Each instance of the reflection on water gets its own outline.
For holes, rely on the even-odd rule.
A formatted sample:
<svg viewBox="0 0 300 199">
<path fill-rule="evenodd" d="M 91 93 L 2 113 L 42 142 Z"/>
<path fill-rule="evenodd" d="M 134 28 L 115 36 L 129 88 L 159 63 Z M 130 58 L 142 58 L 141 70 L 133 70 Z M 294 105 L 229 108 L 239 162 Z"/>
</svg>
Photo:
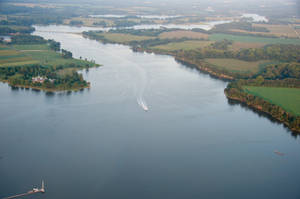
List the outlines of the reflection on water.
<svg viewBox="0 0 300 199">
<path fill-rule="evenodd" d="M 210 78 L 218 80 L 219 80 L 221 79 L 205 71 L 200 70 L 198 67 L 192 64 L 188 63 L 185 62 L 180 60 L 176 60 L 176 62 L 182 64 L 180 65 L 191 70 L 192 71 L 197 71 L 197 72 L 202 74 L 206 74 L 210 76 Z M 224 79 L 221 80 L 224 82 L 230 82 L 230 80 Z"/>
<path fill-rule="evenodd" d="M 19 87 L 8 85 L 10 87 L 11 91 L 16 92 L 24 91 L 28 92 L 37 93 L 42 93 L 46 95 L 48 97 L 52 97 L 56 95 L 61 96 L 70 95 L 74 92 L 75 93 L 79 92 L 81 93 L 85 91 L 85 90 L 88 91 L 91 89 L 89 88 L 83 88 L 78 90 L 70 91 L 44 91 L 39 89 L 26 87 L 27 88 L 21 87 Z M 86 69 L 85 74 L 89 72 Z"/>
<path fill-rule="evenodd" d="M 289 133 L 290 132 L 293 137 L 296 138 L 300 135 L 298 134 L 300 133 L 294 132 L 290 130 L 283 124 L 266 113 L 258 110 L 254 108 L 247 106 L 247 104 L 237 101 L 238 100 L 227 99 L 229 105 L 234 106 L 238 105 L 246 110 L 252 111 L 252 112 L 256 113 L 259 117 L 263 117 L 266 118 L 273 123 L 279 125 L 283 125 L 286 129 Z"/>
<path fill-rule="evenodd" d="M 55 92 L 47 91 L 46 90 L 45 94 L 47 97 L 51 97 L 55 96 Z"/>
<path fill-rule="evenodd" d="M 11 90 L 13 91 L 17 91 L 21 88 L 19 87 L 11 86 Z"/>
</svg>

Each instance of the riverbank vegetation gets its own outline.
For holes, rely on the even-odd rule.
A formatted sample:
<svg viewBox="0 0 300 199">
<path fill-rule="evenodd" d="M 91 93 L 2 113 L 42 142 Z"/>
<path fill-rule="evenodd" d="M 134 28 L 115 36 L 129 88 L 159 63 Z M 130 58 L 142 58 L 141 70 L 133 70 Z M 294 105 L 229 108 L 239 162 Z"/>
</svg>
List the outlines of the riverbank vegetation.
<svg viewBox="0 0 300 199">
<path fill-rule="evenodd" d="M 290 129 L 295 132 L 300 133 L 300 64 L 295 63 L 293 64 L 282 64 L 269 66 L 255 78 L 244 80 L 239 80 L 229 83 L 225 91 L 226 96 L 231 100 L 235 100 L 248 105 L 250 107 L 263 112 L 275 119 L 285 124 Z"/>
<path fill-rule="evenodd" d="M 247 61 L 235 59 L 227 58 L 207 58 L 203 60 L 215 67 L 219 67 L 221 69 L 225 68 L 227 70 L 238 73 L 243 73 L 241 72 L 248 73 L 255 73 L 259 72 L 260 68 L 264 66 L 263 65 L 271 63 L 273 63 L 269 61 L 271 60 L 250 61 Z"/>
<path fill-rule="evenodd" d="M 213 43 L 211 41 L 187 40 L 186 41 L 178 42 L 172 42 L 165 44 L 160 45 L 156 45 L 150 48 L 150 49 L 157 50 L 171 51 L 182 50 L 193 50 L 209 46 L 209 45 Z"/>
<path fill-rule="evenodd" d="M 208 31 L 193 30 L 180 32 L 180 37 L 175 33 L 181 30 L 175 29 L 161 29 L 157 30 L 153 29 L 147 30 L 124 30 L 112 30 L 107 32 L 95 31 L 84 32 L 83 35 L 92 39 L 99 40 L 106 43 L 116 43 L 130 45 L 134 51 L 142 51 L 173 55 L 179 61 L 193 65 L 199 69 L 212 75 L 221 78 L 230 80 L 244 78 L 255 78 L 259 72 L 269 65 L 281 63 L 296 63 L 300 61 L 300 39 L 278 38 L 267 38 L 263 37 L 232 35 L 222 40 L 213 37 L 217 35 L 220 36 L 226 34 L 212 33 Z M 210 36 L 197 38 L 192 32 L 196 34 L 198 33 Z M 115 34 L 122 34 L 123 40 L 115 36 Z M 185 37 L 181 37 L 185 32 L 189 32 Z M 177 36 L 172 38 L 170 35 Z M 253 40 L 257 43 L 252 43 Z M 165 36 L 169 34 L 169 37 Z"/>
<path fill-rule="evenodd" d="M 277 88 L 276 83 L 280 85 L 288 84 L 291 86 L 290 82 L 282 80 L 273 81 L 273 80 L 266 83 L 268 86 L 259 85 L 252 82 L 240 82 L 230 83 L 225 90 L 225 93 L 228 98 L 242 103 L 258 111 L 263 112 L 267 114 L 271 117 L 283 123 L 291 130 L 295 132 L 300 133 L 300 126 L 299 105 L 300 89 L 299 84 L 299 79 L 297 83 L 298 87 L 292 88 L 285 88 L 278 86 Z"/>
<path fill-rule="evenodd" d="M 274 87 L 270 87 L 250 86 L 244 86 L 244 91 L 252 95 L 257 96 L 269 102 L 278 106 L 280 106 L 285 110 L 297 116 L 300 116 L 300 89 L 298 88 L 294 88 Z"/>
</svg>

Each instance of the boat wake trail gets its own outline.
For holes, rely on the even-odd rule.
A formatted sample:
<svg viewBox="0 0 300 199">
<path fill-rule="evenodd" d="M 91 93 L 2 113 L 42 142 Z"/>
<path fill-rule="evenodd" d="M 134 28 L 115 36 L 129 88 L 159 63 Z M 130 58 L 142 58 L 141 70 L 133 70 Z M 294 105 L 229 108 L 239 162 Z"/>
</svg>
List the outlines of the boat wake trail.
<svg viewBox="0 0 300 199">
<path fill-rule="evenodd" d="M 115 58 L 120 60 L 121 63 L 127 63 L 125 64 L 132 67 L 126 69 L 126 71 L 130 73 L 131 78 L 134 82 L 133 81 L 134 89 L 134 93 L 136 97 L 137 104 L 145 111 L 147 111 L 150 109 L 149 108 L 143 96 L 146 89 L 148 83 L 148 79 L 147 72 L 143 67 L 136 62 L 129 59 L 123 57 L 115 56 Z M 116 71 L 116 75 L 118 73 L 117 69 Z"/>
<path fill-rule="evenodd" d="M 145 88 L 146 90 L 148 80 L 146 71 L 140 66 L 136 64 L 134 64 L 134 65 L 138 72 L 138 78 L 136 82 L 136 97 L 138 105 L 145 111 L 148 111 L 149 109 L 147 104 L 143 96 L 144 96 Z"/>
<path fill-rule="evenodd" d="M 143 99 L 144 98 L 137 98 L 137 101 L 140 106 L 145 110 L 143 111 L 148 111 L 149 109 L 146 103 Z"/>
</svg>

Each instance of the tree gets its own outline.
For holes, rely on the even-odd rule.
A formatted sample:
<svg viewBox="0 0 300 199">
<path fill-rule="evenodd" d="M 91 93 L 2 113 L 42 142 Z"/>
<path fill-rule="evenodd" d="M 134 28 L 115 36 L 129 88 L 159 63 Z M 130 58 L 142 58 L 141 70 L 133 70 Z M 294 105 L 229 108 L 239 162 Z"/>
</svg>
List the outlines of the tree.
<svg viewBox="0 0 300 199">
<path fill-rule="evenodd" d="M 261 75 L 257 77 L 255 81 L 256 81 L 258 85 L 261 85 L 264 81 L 263 75 L 262 77 Z"/>
<path fill-rule="evenodd" d="M 55 51 L 60 51 L 60 45 L 61 47 L 60 42 L 56 42 L 56 41 L 49 39 L 51 40 L 48 40 L 50 48 Z"/>
<path fill-rule="evenodd" d="M 62 57 L 68 59 L 68 58 L 72 58 L 72 53 L 71 52 L 64 49 L 62 49 Z"/>
</svg>

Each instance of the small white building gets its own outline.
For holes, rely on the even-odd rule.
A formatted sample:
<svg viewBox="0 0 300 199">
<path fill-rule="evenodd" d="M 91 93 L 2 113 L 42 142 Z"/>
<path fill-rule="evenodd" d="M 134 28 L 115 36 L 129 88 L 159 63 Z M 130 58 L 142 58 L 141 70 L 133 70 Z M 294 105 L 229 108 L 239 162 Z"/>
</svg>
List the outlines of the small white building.
<svg viewBox="0 0 300 199">
<path fill-rule="evenodd" d="M 46 78 L 39 76 L 35 77 L 32 77 L 32 82 L 35 83 L 43 83 L 46 79 Z"/>
</svg>

